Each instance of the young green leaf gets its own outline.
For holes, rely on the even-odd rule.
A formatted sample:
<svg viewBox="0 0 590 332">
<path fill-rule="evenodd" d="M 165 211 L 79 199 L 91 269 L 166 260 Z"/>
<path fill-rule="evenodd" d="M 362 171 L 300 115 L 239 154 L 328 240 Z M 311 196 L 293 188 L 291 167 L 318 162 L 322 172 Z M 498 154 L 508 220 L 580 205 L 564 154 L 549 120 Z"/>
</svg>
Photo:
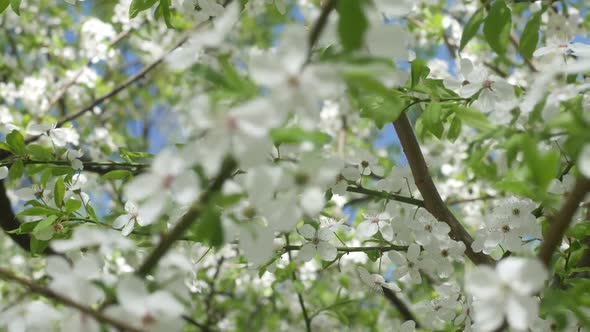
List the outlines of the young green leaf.
<svg viewBox="0 0 590 332">
<path fill-rule="evenodd" d="M 15 162 L 14 162 L 10 168 L 9 172 L 9 176 L 10 180 L 15 181 L 19 180 L 22 176 L 24 171 L 24 166 L 23 162 L 20 159 Z"/>
<path fill-rule="evenodd" d="M 12 9 L 19 17 L 20 15 L 20 8 L 21 0 L 11 0 L 10 3 Z"/>
<path fill-rule="evenodd" d="M 63 206 L 63 201 L 65 194 L 65 185 L 63 177 L 59 177 L 56 182 L 54 188 L 54 200 L 55 204 L 59 207 Z"/>
<path fill-rule="evenodd" d="M 467 44 L 477 33 L 480 27 L 484 20 L 484 7 L 481 7 L 474 13 L 464 27 L 463 32 L 461 38 L 459 50 L 461 51 Z"/>
<path fill-rule="evenodd" d="M 4 12 L 8 6 L 9 6 L 11 1 L 9 0 L 0 0 L 0 13 Z"/>
<path fill-rule="evenodd" d="M 26 154 L 26 144 L 22 135 L 19 131 L 14 130 L 6 136 L 6 142 L 10 148 L 13 153 L 17 155 L 22 155 Z"/>
<path fill-rule="evenodd" d="M 413 88 L 419 83 L 421 79 L 423 79 L 427 77 L 430 71 L 425 61 L 418 59 L 416 59 L 411 62 L 411 87 Z"/>
<path fill-rule="evenodd" d="M 159 0 L 133 0 L 130 5 L 129 12 L 129 17 L 132 18 L 136 17 L 139 13 L 152 7 Z"/>
<path fill-rule="evenodd" d="M 363 5 L 364 1 L 358 0 L 339 0 L 337 10 L 339 14 L 338 29 L 339 37 L 342 45 L 346 51 L 352 51 L 358 49 L 362 46 L 365 33 L 369 25 L 363 9 Z"/>
<path fill-rule="evenodd" d="M 127 170 L 114 170 L 112 171 L 105 173 L 107 174 L 102 175 L 102 178 L 106 180 L 114 180 L 123 179 L 131 175 L 131 172 Z"/>
<path fill-rule="evenodd" d="M 519 48 L 521 55 L 527 59 L 531 59 L 534 52 L 537 46 L 539 35 L 542 11 L 540 11 L 531 16 L 524 29 L 521 36 L 520 41 Z"/>
<path fill-rule="evenodd" d="M 499 55 L 504 55 L 507 50 L 512 27 L 512 16 L 511 11 L 504 0 L 496 0 L 492 6 L 488 15 L 485 21 L 483 30 L 486 40 L 492 49 Z"/>
</svg>

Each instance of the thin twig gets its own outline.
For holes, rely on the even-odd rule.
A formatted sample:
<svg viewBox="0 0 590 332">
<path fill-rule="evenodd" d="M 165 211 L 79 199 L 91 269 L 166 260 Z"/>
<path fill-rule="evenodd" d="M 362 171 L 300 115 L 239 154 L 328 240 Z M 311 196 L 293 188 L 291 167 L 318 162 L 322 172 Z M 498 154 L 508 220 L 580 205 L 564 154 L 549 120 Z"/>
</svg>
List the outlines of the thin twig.
<svg viewBox="0 0 590 332">
<path fill-rule="evenodd" d="M 306 330 L 307 332 L 311 332 L 312 331 L 311 326 L 311 319 L 309 315 L 308 314 L 302 294 L 296 289 L 295 289 L 298 299 L 302 312 L 303 317 L 305 322 Z M 292 270 L 292 279 L 295 283 L 297 280 L 296 270 Z M 286 247 L 290 247 L 288 234 L 285 234 L 285 237 Z M 293 261 L 292 257 L 291 252 L 289 249 L 287 252 L 289 260 L 289 263 Z"/>
<path fill-rule="evenodd" d="M 88 60 L 85 65 L 81 67 L 71 79 L 64 84 L 52 98 L 49 102 L 47 109 L 50 109 L 57 103 L 62 99 L 71 86 L 73 86 L 84 71 L 84 70 L 92 65 L 96 56 L 94 56 Z M 124 39 L 130 35 L 133 29 L 129 29 L 122 32 L 114 38 L 114 40 L 110 43 L 108 47 L 109 49 L 115 46 L 119 43 Z"/>
<path fill-rule="evenodd" d="M 397 201 L 416 206 L 420 207 L 424 207 L 424 201 L 417 199 L 405 196 L 395 194 L 384 191 L 378 191 L 356 186 L 348 186 L 346 190 L 349 192 L 359 193 L 378 198 L 389 200 Z"/>
<path fill-rule="evenodd" d="M 381 252 L 396 251 L 407 251 L 408 247 L 404 246 L 391 245 L 389 246 L 380 246 L 382 247 L 374 246 L 347 247 L 345 246 L 336 247 L 337 250 L 343 252 L 364 252 L 377 251 Z M 302 245 L 287 245 L 282 248 L 286 251 L 294 251 L 301 250 Z"/>
</svg>

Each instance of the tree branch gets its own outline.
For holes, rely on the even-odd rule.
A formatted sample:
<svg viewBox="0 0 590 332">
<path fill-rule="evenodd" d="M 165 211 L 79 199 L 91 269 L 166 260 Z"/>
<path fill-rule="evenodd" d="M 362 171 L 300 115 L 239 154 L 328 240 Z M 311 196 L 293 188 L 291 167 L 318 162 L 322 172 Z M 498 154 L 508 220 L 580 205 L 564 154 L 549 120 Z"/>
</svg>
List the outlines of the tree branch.
<svg viewBox="0 0 590 332">
<path fill-rule="evenodd" d="M 69 298 L 50 289 L 42 286 L 30 280 L 18 276 L 10 270 L 4 268 L 0 268 L 0 278 L 18 283 L 33 292 L 55 301 L 68 307 L 74 308 L 82 313 L 92 317 L 97 321 L 108 324 L 122 331 L 142 332 L 141 330 L 130 325 L 128 323 L 116 320 L 90 307 L 74 301 Z"/>
<path fill-rule="evenodd" d="M 420 324 L 404 302 L 398 298 L 394 291 L 386 287 L 382 287 L 384 297 L 394 306 L 397 308 L 404 320 L 411 320 L 415 322 L 415 327 L 420 329 Z"/>
<path fill-rule="evenodd" d="M 492 265 L 495 263 L 493 259 L 482 253 L 475 253 L 471 247 L 473 240 L 471 236 L 462 225 L 450 211 L 442 199 L 430 175 L 423 155 L 411 124 L 407 116 L 404 111 L 393 123 L 396 131 L 412 172 L 415 183 L 421 194 L 424 200 L 424 207 L 437 219 L 448 224 L 451 228 L 450 235 L 453 239 L 464 243 L 466 247 L 466 254 L 470 260 L 476 264 L 487 264 Z"/>
<path fill-rule="evenodd" d="M 590 192 L 590 179 L 579 178 L 576 183 L 573 189 L 569 194 L 564 204 L 561 208 L 551 219 L 551 225 L 543 241 L 543 243 L 539 252 L 539 259 L 549 268 L 551 261 L 554 251 L 558 248 L 567 229 L 572 221 L 572 219 L 580 204 L 584 199 L 587 193 Z"/>
</svg>

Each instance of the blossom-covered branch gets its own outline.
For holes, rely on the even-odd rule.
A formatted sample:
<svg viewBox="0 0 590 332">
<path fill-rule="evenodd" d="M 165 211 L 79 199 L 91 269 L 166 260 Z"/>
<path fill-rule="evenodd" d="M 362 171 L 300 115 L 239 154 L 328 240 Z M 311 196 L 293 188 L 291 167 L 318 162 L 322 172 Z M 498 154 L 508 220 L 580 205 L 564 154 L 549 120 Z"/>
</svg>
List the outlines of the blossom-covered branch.
<svg viewBox="0 0 590 332">
<path fill-rule="evenodd" d="M 84 314 L 85 314 L 100 322 L 108 324 L 122 331 L 141 332 L 141 330 L 136 328 L 129 324 L 112 318 L 99 311 L 96 310 L 90 307 L 76 302 L 48 288 L 42 286 L 28 279 L 26 279 L 17 275 L 13 272 L 4 268 L 0 268 L 0 278 L 9 281 L 17 283 L 27 288 L 31 291 L 66 306 L 77 310 Z"/>
<path fill-rule="evenodd" d="M 548 268 L 550 265 L 553 254 L 558 247 L 560 245 L 564 235 L 570 224 L 574 215 L 590 190 L 590 179 L 581 178 L 577 180 L 572 191 L 568 195 L 566 200 L 561 208 L 554 216 L 550 218 L 551 222 L 549 229 L 544 238 L 543 243 L 539 252 L 539 257 Z"/>
<path fill-rule="evenodd" d="M 394 121 L 394 126 L 399 138 L 413 175 L 415 183 L 423 197 L 425 208 L 439 220 L 448 224 L 451 229 L 451 237 L 456 240 L 464 243 L 466 247 L 466 254 L 475 264 L 486 264 L 493 265 L 494 261 L 488 256 L 482 253 L 475 253 L 472 248 L 473 239 L 470 235 L 448 208 L 442 199 L 429 173 L 428 168 L 416 137 L 413 132 L 412 126 L 406 114 L 402 113 L 397 120 Z"/>
</svg>

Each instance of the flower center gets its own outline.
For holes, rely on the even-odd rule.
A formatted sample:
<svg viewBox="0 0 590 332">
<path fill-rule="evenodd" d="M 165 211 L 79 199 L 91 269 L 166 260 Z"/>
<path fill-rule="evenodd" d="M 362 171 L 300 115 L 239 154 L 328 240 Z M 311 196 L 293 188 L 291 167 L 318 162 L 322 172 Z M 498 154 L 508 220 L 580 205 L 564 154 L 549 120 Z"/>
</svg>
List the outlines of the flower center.
<svg viewBox="0 0 590 332">
<path fill-rule="evenodd" d="M 150 325 L 156 322 L 156 318 L 152 314 L 148 312 L 142 318 L 142 324 L 145 326 Z"/>
<path fill-rule="evenodd" d="M 481 87 L 486 88 L 491 90 L 492 88 L 492 86 L 494 82 L 490 80 L 484 80 Z"/>
<path fill-rule="evenodd" d="M 503 233 L 508 233 L 511 229 L 509 225 L 503 225 L 501 229 L 502 229 Z"/>
<path fill-rule="evenodd" d="M 426 231 L 430 233 L 431 233 L 433 229 L 432 225 L 429 224 L 425 226 L 424 229 Z"/>
<path fill-rule="evenodd" d="M 163 187 L 166 189 L 171 189 L 172 186 L 174 182 L 175 178 L 173 175 L 166 175 L 163 181 Z"/>
</svg>

